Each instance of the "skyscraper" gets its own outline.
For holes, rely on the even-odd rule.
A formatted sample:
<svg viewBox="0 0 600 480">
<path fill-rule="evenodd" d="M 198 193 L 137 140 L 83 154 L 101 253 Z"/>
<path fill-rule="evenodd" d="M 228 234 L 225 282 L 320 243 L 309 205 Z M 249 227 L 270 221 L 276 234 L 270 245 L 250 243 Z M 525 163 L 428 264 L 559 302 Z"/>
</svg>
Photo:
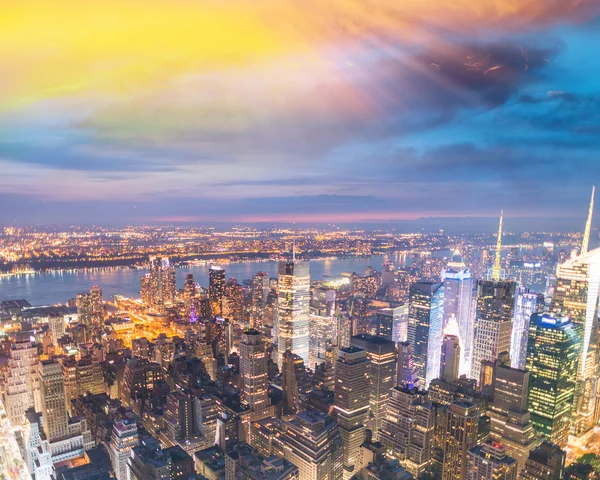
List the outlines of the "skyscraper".
<svg viewBox="0 0 600 480">
<path fill-rule="evenodd" d="M 370 391 L 369 376 L 370 363 L 367 357 L 367 353 L 364 349 L 351 346 L 339 349 L 339 355 L 335 369 L 336 378 L 334 407 L 336 411 L 340 434 L 342 438 L 343 448 L 342 460 L 343 464 L 343 480 L 349 480 L 357 471 L 357 467 L 360 463 L 360 446 L 364 440 L 364 434 L 369 408 L 369 395 Z"/>
<path fill-rule="evenodd" d="M 432 450 L 434 446 L 436 423 L 436 411 L 434 406 L 426 400 L 426 391 L 420 391 L 416 388 L 396 387 L 392 389 L 387 409 L 387 415 L 383 418 L 379 435 L 379 440 L 386 448 L 387 453 L 393 458 L 397 459 L 416 479 L 430 467 L 432 459 Z"/>
<path fill-rule="evenodd" d="M 221 267 L 214 265 L 212 265 L 209 270 L 209 298 L 213 315 L 219 317 L 223 316 L 223 298 L 225 294 L 225 270 Z"/>
<path fill-rule="evenodd" d="M 166 403 L 163 408 L 164 428 L 164 433 L 170 442 L 184 444 L 198 439 L 201 434 L 202 426 L 201 403 L 197 396 L 187 391 L 173 390 L 168 394 Z"/>
<path fill-rule="evenodd" d="M 467 466 L 467 459 L 468 451 L 477 444 L 478 438 L 478 431 L 480 414 L 478 408 L 475 404 L 468 402 L 455 402 L 450 405 L 446 413 L 445 425 L 441 434 L 441 444 L 444 452 L 443 459 L 442 480 L 462 480 L 466 478 Z"/>
<path fill-rule="evenodd" d="M 490 418 L 490 439 L 505 446 L 507 454 L 517 460 L 517 470 L 520 471 L 525 465 L 530 451 L 539 445 L 540 441 L 531 422 L 531 415 L 527 408 L 527 399 L 530 382 L 530 372 L 510 367 L 497 360 L 493 368 L 492 393 L 492 400 L 488 405 L 487 414 Z"/>
<path fill-rule="evenodd" d="M 103 301 L 102 290 L 95 284 L 90 291 L 90 300 L 92 312 L 92 323 L 96 324 L 100 324 L 104 319 L 104 306 Z"/>
<path fill-rule="evenodd" d="M 578 437 L 597 425 L 600 413 L 598 409 L 598 378 L 600 374 L 600 362 L 598 358 L 598 333 L 600 326 L 598 322 L 598 306 L 600 298 L 600 248 L 588 252 L 593 214 L 595 188 L 593 188 L 580 254 L 557 266 L 556 283 L 551 303 L 551 312 L 555 315 L 565 315 L 570 317 L 582 340 L 574 402 L 573 421 L 573 433 Z"/>
<path fill-rule="evenodd" d="M 571 320 L 567 317 L 554 318 L 548 315 L 542 315 L 534 314 L 531 320 L 527 353 L 527 368 L 531 373 L 528 401 L 528 406 L 535 429 L 546 436 L 548 440 L 562 447 L 566 446 L 570 425 L 570 415 L 572 410 L 576 383 L 577 367 L 581 349 L 581 341 Z"/>
<path fill-rule="evenodd" d="M 464 262 L 458 251 L 456 251 L 451 262 L 448 263 L 447 268 L 442 271 L 442 281 L 444 284 L 444 327 L 448 324 L 451 318 L 455 318 L 458 324 L 459 330 L 460 343 L 462 347 L 459 369 L 459 374 L 470 374 L 474 328 L 473 307 L 473 300 L 474 280 L 472 279 L 470 270 Z"/>
<path fill-rule="evenodd" d="M 266 304 L 268 295 L 270 288 L 270 280 L 269 275 L 263 272 L 259 272 L 253 277 L 252 284 L 251 309 L 250 322 L 250 326 L 256 329 L 260 329 L 263 324 L 264 309 Z"/>
<path fill-rule="evenodd" d="M 471 366 L 471 378 L 480 383 L 481 362 L 485 360 L 491 362 L 495 361 L 501 352 L 510 352 L 510 347 L 512 332 L 512 325 L 514 314 L 516 282 L 510 281 L 479 280 L 477 284 L 477 296 L 473 359 Z"/>
<path fill-rule="evenodd" d="M 298 467 L 300 480 L 340 480 L 348 477 L 343 477 L 342 464 L 342 444 L 338 426 L 333 418 L 315 410 L 309 410 L 299 414 L 292 420 L 286 423 L 285 433 L 281 437 L 281 442 L 285 458 Z"/>
<path fill-rule="evenodd" d="M 331 346 L 333 342 L 335 302 L 335 290 L 320 288 L 314 289 L 312 298 L 310 302 L 309 329 L 309 367 L 314 371 L 316 366 L 326 361 L 327 351 Z"/>
<path fill-rule="evenodd" d="M 396 378 L 395 363 L 395 346 L 394 342 L 381 337 L 362 334 L 351 338 L 351 346 L 357 347 L 363 349 L 367 352 L 367 357 L 370 362 L 368 373 L 370 389 L 369 400 L 370 405 L 367 426 L 372 432 L 374 440 L 378 440 L 378 433 L 381 427 L 381 422 L 385 418 L 391 389 L 394 387 Z"/>
<path fill-rule="evenodd" d="M 426 282 L 418 282 L 411 285 L 409 300 L 408 341 L 412 346 L 414 366 L 420 387 L 427 388 L 430 382 L 439 376 L 443 325 L 444 297 L 444 288 L 442 283 Z"/>
<path fill-rule="evenodd" d="M 3 390 L 3 400 L 7 415 L 13 426 L 15 426 L 25 423 L 25 412 L 30 408 L 35 407 L 35 401 L 36 389 L 39 396 L 39 382 L 37 374 L 38 362 L 38 350 L 36 345 L 28 338 L 22 337 L 18 337 L 11 347 Z"/>
<path fill-rule="evenodd" d="M 267 361 L 264 344 L 261 333 L 255 329 L 246 329 L 242 335 L 242 340 L 239 345 L 240 355 L 241 395 L 243 401 L 246 402 L 251 410 L 261 410 L 269 405 L 268 390 L 267 365 Z"/>
<path fill-rule="evenodd" d="M 461 350 L 459 337 L 455 335 L 451 335 L 445 334 L 442 341 L 441 362 L 441 367 L 440 378 L 449 383 L 453 383 L 458 379 L 459 375 L 460 352 Z"/>
<path fill-rule="evenodd" d="M 184 318 L 187 320 L 191 320 L 195 321 L 197 316 L 196 299 L 196 286 L 193 275 L 192 273 L 186 275 L 183 289 L 184 307 Z"/>
<path fill-rule="evenodd" d="M 93 321 L 93 310 L 91 298 L 88 292 L 82 292 L 77 294 L 76 299 L 76 304 L 79 322 L 85 325 L 92 325 Z"/>
<path fill-rule="evenodd" d="M 544 297 L 540 294 L 526 291 L 519 285 L 517 293 L 517 298 L 511 343 L 511 348 L 510 355 L 512 367 L 521 369 L 525 368 L 529 327 L 531 316 L 544 308 Z"/>
<path fill-rule="evenodd" d="M 375 321 L 375 329 L 377 336 L 383 337 L 396 343 L 406 341 L 407 337 L 408 319 L 408 305 L 399 305 L 401 306 L 394 307 L 382 308 L 376 312 Z"/>
<path fill-rule="evenodd" d="M 309 361 L 309 314 L 310 284 L 309 263 L 292 259 L 292 261 L 280 262 L 278 272 L 278 365 L 282 365 L 283 354 L 288 350 L 301 357 L 307 366 Z"/>
<path fill-rule="evenodd" d="M 108 448 L 116 480 L 128 480 L 128 466 L 127 462 L 131 454 L 131 450 L 135 447 L 139 445 L 137 422 L 126 420 L 118 420 L 113 426 L 110 444 Z"/>
<path fill-rule="evenodd" d="M 171 305 L 175 303 L 176 291 L 176 274 L 175 267 L 171 265 L 168 258 L 162 258 L 161 277 L 161 298 L 164 305 Z"/>
<path fill-rule="evenodd" d="M 171 305 L 175 302 L 176 290 L 176 274 L 175 269 L 167 257 L 162 258 L 154 256 L 150 256 L 149 260 L 150 266 L 150 272 L 140 279 L 140 293 L 145 304 L 150 307 L 159 312 L 163 312 L 166 305 Z"/>
<path fill-rule="evenodd" d="M 66 409 L 63 375 L 61 365 L 53 360 L 45 360 L 40 362 L 38 368 L 44 432 L 49 442 L 53 442 L 57 440 L 61 440 L 68 436 L 68 417 Z"/>
<path fill-rule="evenodd" d="M 292 353 L 288 350 L 284 354 L 282 362 L 282 387 L 284 399 L 284 413 L 289 414 L 297 413 L 299 404 L 299 396 L 304 393 L 308 386 L 310 385 L 306 377 L 306 369 L 302 357 Z"/>
<path fill-rule="evenodd" d="M 53 312 L 49 315 L 48 320 L 49 330 L 53 345 L 58 345 L 58 340 L 65 335 L 65 322 L 64 318 L 62 314 L 58 312 Z"/>
<path fill-rule="evenodd" d="M 405 386 L 412 388 L 415 382 L 416 375 L 413 360 L 412 345 L 408 342 L 402 342 L 397 344 L 397 374 L 396 385 L 401 386 Z"/>
</svg>

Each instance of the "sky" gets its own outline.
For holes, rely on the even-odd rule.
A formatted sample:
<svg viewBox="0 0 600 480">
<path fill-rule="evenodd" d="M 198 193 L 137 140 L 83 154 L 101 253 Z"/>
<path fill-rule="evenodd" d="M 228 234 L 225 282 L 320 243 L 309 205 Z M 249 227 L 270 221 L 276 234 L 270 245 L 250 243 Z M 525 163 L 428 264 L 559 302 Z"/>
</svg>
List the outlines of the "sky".
<svg viewBox="0 0 600 480">
<path fill-rule="evenodd" d="M 402 223 L 436 226 L 483 221 L 491 227 L 502 208 L 509 227 L 582 228 L 592 185 L 600 178 L 600 4 L 599 0 L 117 0 L 0 1 L 0 224 L 107 223 L 275 223 L 368 225 Z"/>
</svg>

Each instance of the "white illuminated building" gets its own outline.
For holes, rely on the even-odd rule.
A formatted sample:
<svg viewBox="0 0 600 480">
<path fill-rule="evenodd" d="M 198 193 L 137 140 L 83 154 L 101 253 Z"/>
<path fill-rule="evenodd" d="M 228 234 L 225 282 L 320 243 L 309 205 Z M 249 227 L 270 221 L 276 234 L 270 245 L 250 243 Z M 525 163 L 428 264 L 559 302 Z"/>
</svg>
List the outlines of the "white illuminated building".
<svg viewBox="0 0 600 480">
<path fill-rule="evenodd" d="M 278 363 L 281 367 L 284 353 L 288 350 L 301 357 L 307 366 L 309 362 L 309 317 L 310 283 L 309 263 L 305 261 L 298 262 L 294 259 L 290 262 L 280 262 L 278 274 Z"/>
<path fill-rule="evenodd" d="M 600 247 L 588 252 L 592 224 L 595 188 L 593 189 L 586 226 L 580 253 L 557 267 L 556 282 L 551 304 L 551 313 L 568 316 L 582 334 L 582 346 L 574 403 L 572 433 L 578 437 L 590 431 L 597 423 L 598 398 L 600 366 L 598 355 L 598 305 L 600 297 Z"/>
<path fill-rule="evenodd" d="M 473 300 L 474 280 L 472 279 L 470 270 L 464 262 L 458 251 L 456 251 L 452 261 L 448 263 L 447 268 L 442 271 L 442 280 L 444 284 L 445 293 L 444 310 L 444 326 L 445 328 L 453 317 L 457 323 L 458 329 L 456 333 L 460 339 L 461 347 L 461 355 L 459 369 L 460 374 L 468 374 L 471 369 L 471 364 L 473 351 L 474 331 L 474 304 Z"/>
<path fill-rule="evenodd" d="M 25 339 L 12 344 L 3 390 L 4 403 L 7 415 L 11 423 L 15 426 L 20 425 L 25 423 L 25 412 L 36 405 L 36 396 L 39 404 L 39 391 L 37 375 L 38 355 L 37 346 L 29 339 Z"/>
<path fill-rule="evenodd" d="M 557 279 L 552 302 L 552 310 L 570 316 L 572 321 L 583 325 L 583 343 L 582 354 L 579 369 L 581 375 L 586 369 L 587 355 L 594 326 L 597 325 L 599 292 L 600 288 L 600 248 L 588 252 L 570 259 L 557 267 Z"/>
</svg>

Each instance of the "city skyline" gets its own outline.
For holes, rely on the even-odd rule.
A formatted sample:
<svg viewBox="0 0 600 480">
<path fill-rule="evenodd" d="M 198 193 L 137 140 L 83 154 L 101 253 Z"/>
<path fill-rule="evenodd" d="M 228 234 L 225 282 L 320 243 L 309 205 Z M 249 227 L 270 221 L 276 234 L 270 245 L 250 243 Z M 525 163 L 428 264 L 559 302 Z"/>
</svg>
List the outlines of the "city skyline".
<svg viewBox="0 0 600 480">
<path fill-rule="evenodd" d="M 0 84 L 0 168 L 4 174 L 0 187 L 0 224 L 168 222 L 321 223 L 351 224 L 427 223 L 486 225 L 504 208 L 508 228 L 524 228 L 535 220 L 539 227 L 579 228 L 579 214 L 600 171 L 597 159 L 600 61 L 592 53 L 600 42 L 598 5 L 580 0 L 556 3 L 507 0 L 417 2 L 385 0 L 372 8 L 346 0 L 303 6 L 289 0 L 235 1 L 224 6 L 208 0 L 165 2 L 110 1 L 98 6 L 63 0 L 61 8 L 34 0 L 7 5 L 1 24 L 0 57 L 9 68 Z"/>
</svg>

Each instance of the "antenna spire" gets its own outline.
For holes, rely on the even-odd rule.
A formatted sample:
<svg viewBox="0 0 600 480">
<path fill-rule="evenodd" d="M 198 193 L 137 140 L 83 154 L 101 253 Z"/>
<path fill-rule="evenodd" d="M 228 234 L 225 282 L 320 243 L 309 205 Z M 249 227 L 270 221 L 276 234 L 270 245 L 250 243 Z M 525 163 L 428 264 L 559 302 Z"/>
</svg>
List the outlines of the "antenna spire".
<svg viewBox="0 0 600 480">
<path fill-rule="evenodd" d="M 501 210 L 499 226 L 497 240 L 496 251 L 496 255 L 494 264 L 492 272 L 492 280 L 496 281 L 500 281 L 501 269 L 501 258 L 502 238 L 503 216 L 503 210 Z"/>
<path fill-rule="evenodd" d="M 295 263 L 295 238 L 293 239 L 292 252 L 292 262 Z"/>
<path fill-rule="evenodd" d="M 591 199 L 590 203 L 588 216 L 583 237 L 582 245 L 581 250 L 581 255 L 585 255 L 588 251 L 589 247 L 589 239 L 590 241 L 592 222 L 594 205 L 595 187 L 594 185 L 592 189 Z"/>
</svg>

